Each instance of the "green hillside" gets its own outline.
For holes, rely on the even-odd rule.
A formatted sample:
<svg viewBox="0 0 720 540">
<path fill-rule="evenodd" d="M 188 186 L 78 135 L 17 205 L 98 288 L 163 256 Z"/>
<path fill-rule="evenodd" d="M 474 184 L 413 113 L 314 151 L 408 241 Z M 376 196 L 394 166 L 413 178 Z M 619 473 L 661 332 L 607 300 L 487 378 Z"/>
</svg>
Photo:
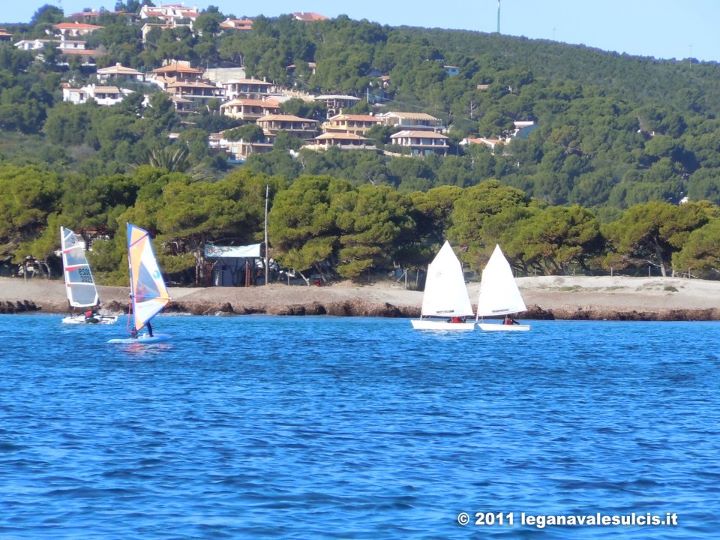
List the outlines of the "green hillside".
<svg viewBox="0 0 720 540">
<path fill-rule="evenodd" d="M 479 270 L 495 242 L 502 242 L 517 271 L 528 273 L 600 272 L 615 268 L 651 268 L 714 277 L 719 260 L 712 244 L 720 199 L 719 65 L 692 61 L 659 61 L 546 41 L 464 31 L 385 26 L 343 17 L 308 24 L 289 17 L 255 17 L 251 31 L 222 30 L 221 22 L 234 16 L 208 8 L 188 27 L 142 31 L 138 2 L 117 2 L 122 13 L 102 12 L 93 23 L 103 27 L 86 36 L 86 47 L 97 52 L 95 67 L 49 43 L 34 51 L 18 50 L 13 43 L 44 38 L 66 18 L 60 9 L 45 5 L 28 24 L 6 27 L 14 39 L 0 45 L 0 202 L 5 219 L 0 231 L 0 250 L 16 262 L 29 253 L 45 259 L 56 247 L 57 225 L 114 234 L 126 219 L 136 220 L 176 246 L 164 264 L 186 280 L 196 262 L 193 255 L 205 241 L 224 239 L 237 243 L 261 238 L 259 206 L 264 184 L 273 183 L 273 204 L 282 204 L 283 212 L 274 209 L 273 247 L 279 261 L 302 270 L 327 268 L 331 274 L 354 278 L 398 265 L 423 266 L 443 237 L 466 245 L 465 262 Z M 377 115 L 387 111 L 425 112 L 447 125 L 448 156 L 409 156 L 389 138 L 396 130 L 378 126 L 365 134 L 377 150 L 307 150 L 294 135 L 278 134 L 271 153 L 251 155 L 239 171 L 207 141 L 212 133 L 239 128 L 237 137 L 262 137 L 241 121 L 221 115 L 222 98 L 211 100 L 190 115 L 177 113 L 173 100 L 155 84 L 124 84 L 133 93 L 115 106 L 63 103 L 61 86 L 97 83 L 96 69 L 119 63 L 147 74 L 171 60 L 183 60 L 202 68 L 243 66 L 248 77 L 266 80 L 302 95 L 346 94 L 362 98 L 349 112 Z M 123 242 L 111 240 L 95 249 L 99 272 L 120 279 Z M 325 120 L 324 109 L 293 98 L 281 105 L 282 112 Z M 514 122 L 534 122 L 528 133 L 516 133 Z M 499 140 L 494 149 L 465 140 Z"/>
</svg>

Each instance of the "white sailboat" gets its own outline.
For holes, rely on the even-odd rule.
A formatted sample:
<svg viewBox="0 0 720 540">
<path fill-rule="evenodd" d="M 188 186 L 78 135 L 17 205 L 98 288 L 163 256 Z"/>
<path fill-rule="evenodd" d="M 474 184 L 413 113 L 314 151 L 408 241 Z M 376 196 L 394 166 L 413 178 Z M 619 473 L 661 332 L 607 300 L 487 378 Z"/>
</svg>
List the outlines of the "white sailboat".
<svg viewBox="0 0 720 540">
<path fill-rule="evenodd" d="M 108 343 L 154 343 L 168 340 L 170 336 L 163 334 L 153 334 L 151 329 L 150 322 L 170 301 L 170 297 L 161 273 L 151 244 L 149 232 L 128 222 L 127 229 L 128 261 L 129 265 L 130 287 L 130 294 L 132 305 L 132 325 L 130 330 L 131 336 L 127 338 L 110 339 Z M 144 327 L 148 329 L 147 333 L 137 334 Z"/>
<path fill-rule="evenodd" d="M 474 329 L 475 323 L 465 321 L 466 317 L 472 317 L 472 308 L 465 283 L 461 265 L 450 244 L 446 241 L 428 268 L 420 319 L 411 320 L 414 329 L 427 330 L 444 330 L 453 331 Z"/>
<path fill-rule="evenodd" d="M 99 304 L 99 297 L 89 264 L 85 254 L 85 245 L 72 230 L 62 227 L 60 229 L 61 247 L 66 293 L 71 308 L 85 309 L 88 313 L 79 313 L 68 315 L 61 320 L 65 324 L 83 324 L 87 323 L 112 324 L 116 322 L 118 317 L 95 313 L 95 309 Z"/>
<path fill-rule="evenodd" d="M 479 322 L 480 318 L 490 316 L 507 316 L 527 310 L 509 264 L 499 246 L 497 244 L 490 258 L 482 273 L 476 318 L 479 328 L 484 331 L 530 331 L 530 325 L 489 323 Z"/>
</svg>

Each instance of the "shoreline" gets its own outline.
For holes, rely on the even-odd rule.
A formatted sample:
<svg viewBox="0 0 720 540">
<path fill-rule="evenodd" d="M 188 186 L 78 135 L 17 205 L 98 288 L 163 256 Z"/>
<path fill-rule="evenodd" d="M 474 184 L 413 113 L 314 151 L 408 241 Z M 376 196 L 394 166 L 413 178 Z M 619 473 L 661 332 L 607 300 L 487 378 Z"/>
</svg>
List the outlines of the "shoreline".
<svg viewBox="0 0 720 540">
<path fill-rule="evenodd" d="M 520 318 L 529 320 L 550 319 L 575 320 L 720 320 L 720 282 L 681 278 L 643 278 L 616 276 L 542 276 L 516 279 L 528 309 Z M 267 286 L 247 287 L 169 288 L 172 301 L 166 309 L 165 313 L 187 313 L 195 315 L 246 315 L 250 314 L 409 317 L 419 317 L 423 292 L 403 289 L 397 282 L 387 281 L 364 285 L 343 282 L 321 287 L 274 283 Z M 61 280 L 0 278 L 0 313 L 68 313 L 64 284 Z M 126 312 L 129 288 L 98 286 L 103 312 L 118 314 Z M 479 282 L 467 284 L 471 300 L 478 298 Z"/>
</svg>

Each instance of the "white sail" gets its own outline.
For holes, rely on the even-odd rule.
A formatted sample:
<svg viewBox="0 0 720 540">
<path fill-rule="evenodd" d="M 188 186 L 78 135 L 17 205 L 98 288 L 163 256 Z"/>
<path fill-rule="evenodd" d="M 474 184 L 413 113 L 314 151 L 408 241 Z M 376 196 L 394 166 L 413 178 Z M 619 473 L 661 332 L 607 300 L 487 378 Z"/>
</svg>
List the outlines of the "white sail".
<svg viewBox="0 0 720 540">
<path fill-rule="evenodd" d="M 61 227 L 61 248 L 67 299 L 72 307 L 89 307 L 96 306 L 99 302 L 98 294 L 85 253 L 85 244 L 72 230 Z"/>
<path fill-rule="evenodd" d="M 421 312 L 422 317 L 463 317 L 472 315 L 472 309 L 460 262 L 453 251 L 451 245 L 446 241 L 428 268 Z"/>
<path fill-rule="evenodd" d="M 482 274 L 478 304 L 477 317 L 498 316 L 522 312 L 527 309 L 518 288 L 510 266 L 498 245 L 497 244 Z"/>
</svg>

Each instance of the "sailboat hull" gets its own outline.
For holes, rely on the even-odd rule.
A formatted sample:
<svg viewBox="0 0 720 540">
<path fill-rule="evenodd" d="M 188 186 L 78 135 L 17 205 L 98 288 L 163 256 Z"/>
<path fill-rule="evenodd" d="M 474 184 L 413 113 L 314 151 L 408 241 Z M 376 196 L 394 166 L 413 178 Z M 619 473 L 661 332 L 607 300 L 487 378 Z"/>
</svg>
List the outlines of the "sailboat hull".
<svg viewBox="0 0 720 540">
<path fill-rule="evenodd" d="M 170 340 L 172 336 L 165 334 L 154 334 L 152 337 L 147 334 L 142 334 L 135 338 L 130 337 L 124 338 L 116 338 L 108 340 L 108 344 L 151 344 L 165 342 Z"/>
<path fill-rule="evenodd" d="M 421 330 L 448 331 L 473 331 L 475 327 L 475 322 L 452 323 L 447 321 L 423 319 L 413 319 L 411 322 L 414 329 Z"/>
<path fill-rule="evenodd" d="M 118 321 L 118 316 L 100 316 L 96 317 L 96 322 L 88 322 L 83 314 L 77 315 L 70 315 L 63 318 L 61 323 L 65 324 L 114 324 Z"/>
<path fill-rule="evenodd" d="M 483 331 L 490 332 L 513 332 L 530 331 L 530 325 L 511 325 L 492 323 L 478 323 L 478 327 Z"/>
</svg>

